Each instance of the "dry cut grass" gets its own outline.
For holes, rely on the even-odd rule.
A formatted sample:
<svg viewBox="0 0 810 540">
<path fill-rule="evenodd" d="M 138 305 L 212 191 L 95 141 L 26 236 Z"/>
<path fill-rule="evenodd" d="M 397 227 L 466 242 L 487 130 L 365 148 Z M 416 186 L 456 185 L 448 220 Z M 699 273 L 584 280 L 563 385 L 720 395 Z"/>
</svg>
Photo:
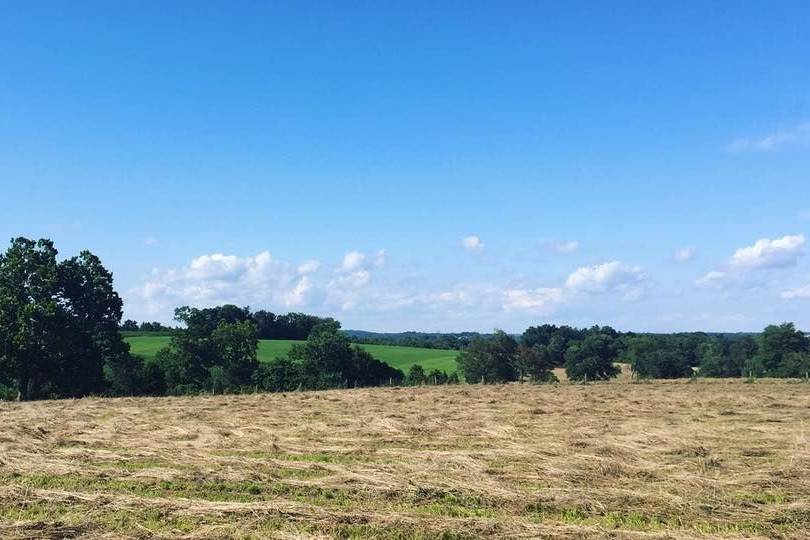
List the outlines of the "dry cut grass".
<svg viewBox="0 0 810 540">
<path fill-rule="evenodd" d="M 810 534 L 810 385 L 795 382 L 683 381 L 679 382 L 436 387 L 187 398 L 96 399 L 0 405 L 0 537 L 12 539 L 55 538 L 635 538 L 807 538 Z"/>
</svg>

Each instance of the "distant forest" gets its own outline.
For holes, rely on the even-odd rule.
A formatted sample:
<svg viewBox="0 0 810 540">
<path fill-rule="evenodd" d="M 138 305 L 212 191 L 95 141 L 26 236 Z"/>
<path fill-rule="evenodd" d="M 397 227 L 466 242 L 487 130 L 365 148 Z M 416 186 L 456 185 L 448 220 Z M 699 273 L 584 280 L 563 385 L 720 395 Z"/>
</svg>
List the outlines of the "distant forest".
<svg viewBox="0 0 810 540">
<path fill-rule="evenodd" d="M 483 334 L 476 332 L 442 333 L 431 333 L 410 331 L 395 333 L 381 333 L 358 330 L 344 330 L 353 342 L 363 344 L 372 344 L 417 347 L 436 349 L 451 349 L 460 350 L 467 347 L 473 340 L 491 338 L 495 334 Z"/>
<path fill-rule="evenodd" d="M 123 302 L 113 288 L 112 274 L 105 269 L 99 258 L 88 251 L 60 261 L 52 241 L 16 238 L 0 257 L 0 398 L 22 400 L 106 395 L 113 396 L 284 391 L 406 384 L 494 383 L 513 382 L 556 383 L 555 369 L 562 368 L 571 381 L 607 380 L 618 374 L 617 362 L 630 364 L 634 377 L 645 379 L 708 377 L 782 377 L 810 379 L 810 338 L 790 323 L 769 326 L 760 334 L 718 334 L 706 333 L 652 334 L 623 333 L 605 325 L 582 329 L 546 324 L 529 327 L 519 337 L 497 330 L 492 334 L 431 334 L 427 333 L 379 334 L 342 331 L 338 320 L 299 313 L 277 314 L 229 305 L 201 309 L 184 306 L 174 310 L 178 328 L 122 320 Z M 375 358 L 363 348 L 351 345 L 351 339 L 369 342 L 459 349 L 458 366 L 460 375 L 435 372 L 427 373 L 417 364 L 406 374 Z M 122 332 L 168 332 L 169 344 L 148 361 L 131 354 Z M 257 353 L 259 339 L 303 340 L 282 357 L 270 362 L 258 362 Z"/>
<path fill-rule="evenodd" d="M 303 340 L 307 339 L 313 328 L 320 324 L 334 324 L 336 320 L 297 312 L 277 315 L 271 312 L 260 310 L 252 313 L 249 307 L 238 307 L 234 305 L 225 305 L 201 312 L 197 316 L 203 318 L 197 323 L 206 325 L 212 330 L 217 323 L 223 321 L 228 323 L 251 322 L 255 325 L 258 339 L 270 339 Z M 132 320 L 126 320 L 120 326 L 121 331 L 132 333 L 138 332 L 164 333 L 168 334 L 180 328 L 165 326 L 158 322 L 139 322 Z M 183 307 L 175 311 L 175 321 L 184 322 L 191 308 Z"/>
</svg>

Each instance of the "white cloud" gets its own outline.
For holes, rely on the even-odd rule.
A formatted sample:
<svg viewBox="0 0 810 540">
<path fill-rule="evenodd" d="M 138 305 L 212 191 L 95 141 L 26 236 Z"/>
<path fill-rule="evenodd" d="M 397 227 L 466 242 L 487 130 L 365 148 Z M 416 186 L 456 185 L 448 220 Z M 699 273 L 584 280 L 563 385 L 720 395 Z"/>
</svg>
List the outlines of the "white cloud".
<svg viewBox="0 0 810 540">
<path fill-rule="evenodd" d="M 312 285 L 306 276 L 300 276 L 297 267 L 288 263 L 273 260 L 268 251 L 252 257 L 242 257 L 217 253 L 203 255 L 192 259 L 187 267 L 162 271 L 155 269 L 142 285 L 131 291 L 134 302 L 142 316 L 147 315 L 168 314 L 175 307 L 186 304 L 201 307 L 226 303 L 241 305 L 258 305 L 277 308 L 303 305 L 313 291 Z"/>
<path fill-rule="evenodd" d="M 302 276 L 298 281 L 293 289 L 284 294 L 284 304 L 289 307 L 302 305 L 306 302 L 308 293 L 312 290 L 312 286 L 307 276 Z"/>
<path fill-rule="evenodd" d="M 219 253 L 204 255 L 192 259 L 188 271 L 188 276 L 204 280 L 236 280 L 245 274 L 249 268 L 259 268 L 264 266 L 270 262 L 271 258 L 269 253 L 265 251 L 253 257 L 242 258 L 232 255 L 226 255 Z"/>
<path fill-rule="evenodd" d="M 362 253 L 356 251 L 352 251 L 345 254 L 342 262 L 338 270 L 342 272 L 350 272 L 362 267 L 365 264 L 366 256 Z"/>
<path fill-rule="evenodd" d="M 696 280 L 695 279 L 695 284 L 704 287 L 718 287 L 722 285 L 727 276 L 725 272 L 719 271 L 711 271 Z"/>
<path fill-rule="evenodd" d="M 183 305 L 204 307 L 228 303 L 279 312 L 295 310 L 346 318 L 347 324 L 357 325 L 359 320 L 373 324 L 388 324 L 392 321 L 417 321 L 427 325 L 440 324 L 481 329 L 509 318 L 552 315 L 562 307 L 591 304 L 591 295 L 617 295 L 626 300 L 633 300 L 643 292 L 645 277 L 640 268 L 615 261 L 574 270 L 565 281 L 551 284 L 457 283 L 448 288 L 430 288 L 419 278 L 397 281 L 380 269 L 385 262 L 385 252 L 365 253 L 351 250 L 335 263 L 331 273 L 318 272 L 321 263 L 313 259 L 296 264 L 275 260 L 267 251 L 251 256 L 211 253 L 195 257 L 182 267 L 163 270 L 156 269 L 135 289 L 130 290 L 127 296 L 127 316 L 131 318 L 169 321 L 174 308 Z"/>
<path fill-rule="evenodd" d="M 783 291 L 780 296 L 784 299 L 806 299 L 810 298 L 810 284 L 807 285 Z"/>
<path fill-rule="evenodd" d="M 643 294 L 646 275 L 640 267 L 627 265 L 617 261 L 611 261 L 602 264 L 579 268 L 569 275 L 565 283 L 567 288 L 576 292 L 600 293 L 611 292 L 617 292 L 621 294 L 627 299 L 637 299 Z"/>
<path fill-rule="evenodd" d="M 151 236 L 148 237 L 144 239 L 144 244 L 147 245 L 153 245 L 157 243 L 158 243 L 158 241 L 155 237 Z"/>
<path fill-rule="evenodd" d="M 572 241 L 559 242 L 554 245 L 554 250 L 559 253 L 564 254 L 569 254 L 575 252 L 579 247 L 579 242 L 575 240 L 570 240 Z"/>
<path fill-rule="evenodd" d="M 731 258 L 731 266 L 739 268 L 768 268 L 789 266 L 794 265 L 803 252 L 802 248 L 805 242 L 804 234 L 790 235 L 771 240 L 767 238 L 760 239 L 752 245 L 738 249 Z"/>
<path fill-rule="evenodd" d="M 728 151 L 736 153 L 753 151 L 754 152 L 767 152 L 786 147 L 795 146 L 803 147 L 810 146 L 810 122 L 805 122 L 759 137 L 752 137 L 740 138 L 733 141 L 727 146 Z"/>
<path fill-rule="evenodd" d="M 556 308 L 566 301 L 566 291 L 562 288 L 537 288 L 535 289 L 509 289 L 504 291 L 503 307 L 507 311 L 529 311 L 538 314 L 548 314 L 553 313 Z"/>
<path fill-rule="evenodd" d="M 461 243 L 465 250 L 469 252 L 478 253 L 482 252 L 485 246 L 478 236 L 468 236 L 462 239 Z"/>
<path fill-rule="evenodd" d="M 385 262 L 385 250 L 378 250 L 372 259 L 362 252 L 352 251 L 345 254 L 341 263 L 334 271 L 340 275 L 330 282 L 330 287 L 337 286 L 345 288 L 355 289 L 363 287 L 370 283 L 372 276 L 371 269 L 383 266 Z"/>
<path fill-rule="evenodd" d="M 298 266 L 297 271 L 299 274 L 304 275 L 309 274 L 315 272 L 319 269 L 321 265 L 319 261 L 312 259 L 314 260 L 309 260 L 302 263 Z"/>
<path fill-rule="evenodd" d="M 373 282 L 373 271 L 385 265 L 386 257 L 386 250 L 380 250 L 370 256 L 358 251 L 352 251 L 345 254 L 340 265 L 335 270 L 336 276 L 325 285 L 325 303 L 329 308 L 344 310 L 354 310 L 364 302 L 373 303 L 369 289 Z"/>
<path fill-rule="evenodd" d="M 502 291 L 504 311 L 524 311 L 547 315 L 552 313 L 563 304 L 574 302 L 578 296 L 593 294 L 619 294 L 624 300 L 633 301 L 638 299 L 644 294 L 647 278 L 641 267 L 623 264 L 617 260 L 601 264 L 578 268 L 569 275 L 562 287 L 519 288 L 509 288 Z"/>
<path fill-rule="evenodd" d="M 758 240 L 752 245 L 737 249 L 724 267 L 709 272 L 694 281 L 698 287 L 720 289 L 743 288 L 751 289 L 764 287 L 768 284 L 768 273 L 761 271 L 769 269 L 782 268 L 795 265 L 804 252 L 803 247 L 805 240 L 804 235 L 789 235 L 773 239 L 763 238 Z"/>
<path fill-rule="evenodd" d="M 364 269 L 360 269 L 352 272 L 346 273 L 338 277 L 334 280 L 330 282 L 330 286 L 339 286 L 343 288 L 356 289 L 366 286 L 371 282 L 371 272 Z"/>
<path fill-rule="evenodd" d="M 673 259 L 678 262 L 685 262 L 691 260 L 695 255 L 697 251 L 696 247 L 692 245 L 678 249 L 673 255 Z"/>
</svg>

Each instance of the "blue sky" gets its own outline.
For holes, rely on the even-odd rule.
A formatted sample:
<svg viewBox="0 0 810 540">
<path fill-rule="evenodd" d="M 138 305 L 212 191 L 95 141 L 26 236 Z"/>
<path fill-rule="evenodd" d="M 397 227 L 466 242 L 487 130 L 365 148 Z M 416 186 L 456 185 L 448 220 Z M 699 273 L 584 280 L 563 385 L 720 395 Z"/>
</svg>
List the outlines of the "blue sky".
<svg viewBox="0 0 810 540">
<path fill-rule="evenodd" d="M 170 321 L 173 306 L 233 303 L 282 312 L 297 310 L 336 316 L 349 328 L 392 331 L 520 330 L 534 323 L 611 324 L 622 330 L 753 330 L 788 319 L 810 330 L 810 97 L 810 6 L 805 2 L 740 3 L 565 2 L 339 2 L 3 2 L 0 13 L 0 236 L 51 237 L 65 256 L 90 248 L 113 272 L 129 318 Z"/>
</svg>

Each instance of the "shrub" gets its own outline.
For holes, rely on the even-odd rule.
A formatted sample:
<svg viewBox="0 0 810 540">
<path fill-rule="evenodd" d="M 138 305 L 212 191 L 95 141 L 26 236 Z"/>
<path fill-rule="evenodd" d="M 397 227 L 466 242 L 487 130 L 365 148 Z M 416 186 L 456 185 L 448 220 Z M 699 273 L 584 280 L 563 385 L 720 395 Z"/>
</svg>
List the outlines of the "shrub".
<svg viewBox="0 0 810 540">
<path fill-rule="evenodd" d="M 422 366 L 418 364 L 415 364 L 410 367 L 407 376 L 405 380 L 407 385 L 422 385 L 427 382 L 427 378 L 424 370 Z"/>
<path fill-rule="evenodd" d="M 285 357 L 280 357 L 271 362 L 260 364 L 254 373 L 252 379 L 253 384 L 261 390 L 275 392 L 282 392 L 293 391 L 303 386 L 301 365 Z"/>
</svg>

